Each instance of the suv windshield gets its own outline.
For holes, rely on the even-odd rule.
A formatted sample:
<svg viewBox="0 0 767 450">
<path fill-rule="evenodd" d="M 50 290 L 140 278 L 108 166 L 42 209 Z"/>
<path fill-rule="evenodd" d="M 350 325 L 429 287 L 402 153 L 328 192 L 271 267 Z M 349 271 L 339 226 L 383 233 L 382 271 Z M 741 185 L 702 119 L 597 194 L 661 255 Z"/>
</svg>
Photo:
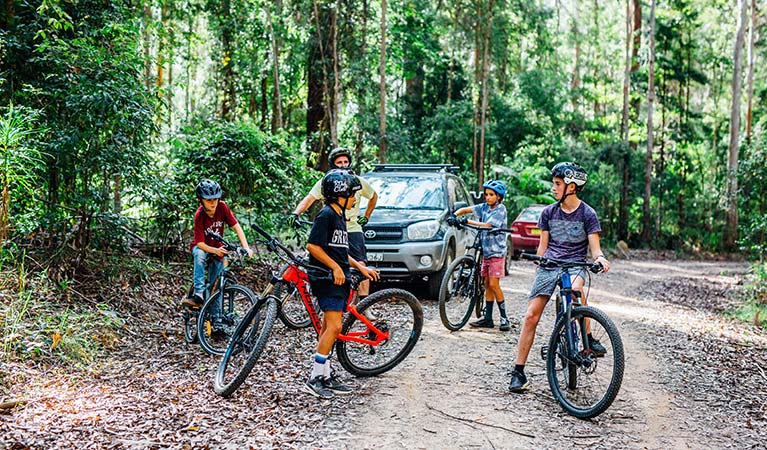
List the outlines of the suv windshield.
<svg viewBox="0 0 767 450">
<path fill-rule="evenodd" d="M 420 178 L 407 176 L 387 176 L 385 177 L 367 177 L 366 179 L 378 194 L 376 209 L 428 209 L 441 210 L 446 208 L 444 191 L 441 178 L 437 177 Z M 360 206 L 363 210 L 367 205 L 367 199 L 364 199 Z"/>
</svg>

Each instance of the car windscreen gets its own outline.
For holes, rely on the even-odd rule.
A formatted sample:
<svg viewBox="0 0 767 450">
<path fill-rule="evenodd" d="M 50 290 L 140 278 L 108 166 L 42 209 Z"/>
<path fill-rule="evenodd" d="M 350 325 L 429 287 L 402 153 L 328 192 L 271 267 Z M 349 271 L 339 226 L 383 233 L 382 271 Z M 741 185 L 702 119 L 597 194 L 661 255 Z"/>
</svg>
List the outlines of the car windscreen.
<svg viewBox="0 0 767 450">
<path fill-rule="evenodd" d="M 384 177 L 373 176 L 365 178 L 378 194 L 376 209 L 428 209 L 441 210 L 446 208 L 446 198 L 441 178 L 435 177 L 388 176 Z M 367 205 L 367 200 L 363 196 L 360 208 L 364 209 Z"/>
</svg>

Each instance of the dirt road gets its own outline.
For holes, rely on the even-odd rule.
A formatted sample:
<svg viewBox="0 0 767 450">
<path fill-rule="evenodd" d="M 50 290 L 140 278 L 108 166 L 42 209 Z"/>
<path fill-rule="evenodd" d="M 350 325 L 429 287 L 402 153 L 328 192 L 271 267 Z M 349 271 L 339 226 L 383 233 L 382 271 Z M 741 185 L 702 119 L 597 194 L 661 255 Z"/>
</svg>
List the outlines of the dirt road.
<svg viewBox="0 0 767 450">
<path fill-rule="evenodd" d="M 621 392 L 610 409 L 591 421 L 568 417 L 552 399 L 539 351 L 553 324 L 551 307 L 544 313 L 526 370 L 533 384 L 528 394 L 510 394 L 507 389 L 525 300 L 533 276 L 530 263 L 516 262 L 502 285 L 515 327 L 505 334 L 497 330 L 448 332 L 439 321 L 436 301 L 424 300 L 425 324 L 422 337 L 411 355 L 393 371 L 372 379 L 348 379 L 356 394 L 322 402 L 301 391 L 315 343 L 313 333 L 276 326 L 263 358 L 234 397 L 224 400 L 213 393 L 211 383 L 218 359 L 202 353 L 200 347 L 183 345 L 174 297 L 150 297 L 129 318 L 118 347 L 86 367 L 38 367 L 31 363 L 0 364 L 0 382 L 6 397 L 26 400 L 23 405 L 0 414 L 0 449 L 45 448 L 180 448 L 472 449 L 561 448 L 653 449 L 688 448 L 765 448 L 763 434 L 767 427 L 767 332 L 723 317 L 729 291 L 748 267 L 744 263 L 649 260 L 616 260 L 610 273 L 594 277 L 589 303 L 607 312 L 620 328 L 626 352 L 626 369 Z"/>
<path fill-rule="evenodd" d="M 518 320 L 511 332 L 466 329 L 452 333 L 442 327 L 434 302 L 426 302 L 427 319 L 421 342 L 401 368 L 360 386 L 364 402 L 354 407 L 351 423 L 330 419 L 328 428 L 346 426 L 349 437 L 338 439 L 332 446 L 365 449 L 454 449 L 573 448 L 746 448 L 763 446 L 765 441 L 757 433 L 766 429 L 767 415 L 764 380 L 750 388 L 756 391 L 739 393 L 738 389 L 749 389 L 738 376 L 759 377 L 758 363 L 764 369 L 767 337 L 751 329 L 739 332 L 743 325 L 734 326 L 709 312 L 643 298 L 640 294 L 671 280 L 701 283 L 701 290 L 718 288 L 736 282 L 746 267 L 737 263 L 710 263 L 646 261 L 616 261 L 612 272 L 592 278 L 591 304 L 607 312 L 620 328 L 626 352 L 626 370 L 620 395 L 607 412 L 589 422 L 568 417 L 553 400 L 545 376 L 545 364 L 537 353 L 551 331 L 553 308 L 548 307 L 542 319 L 526 369 L 533 385 L 527 394 L 510 394 L 507 389 L 516 350 L 516 343 L 532 277 L 529 263 L 515 262 L 511 275 L 502 282 L 510 315 Z M 755 356 L 743 354 L 747 366 L 751 357 L 754 370 L 731 371 L 695 341 L 711 341 L 712 346 L 737 347 L 729 352 L 752 350 Z M 753 394 L 756 398 L 750 410 L 736 406 L 739 396 Z M 682 289 L 681 294 L 696 295 L 697 289 Z"/>
</svg>

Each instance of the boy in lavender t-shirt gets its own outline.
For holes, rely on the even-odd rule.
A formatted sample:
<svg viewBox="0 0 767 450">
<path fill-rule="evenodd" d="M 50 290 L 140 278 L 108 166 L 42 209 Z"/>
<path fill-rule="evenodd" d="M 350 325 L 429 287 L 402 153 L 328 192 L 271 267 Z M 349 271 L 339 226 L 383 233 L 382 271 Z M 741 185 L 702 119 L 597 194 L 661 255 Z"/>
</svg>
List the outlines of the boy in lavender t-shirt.
<svg viewBox="0 0 767 450">
<path fill-rule="evenodd" d="M 563 162 L 554 166 L 551 171 L 553 184 L 552 191 L 558 201 L 544 209 L 538 223 L 542 235 L 536 254 L 550 258 L 577 261 L 585 261 L 589 249 L 595 261 L 602 264 L 604 273 L 609 271 L 610 265 L 601 250 L 599 236 L 601 230 L 596 212 L 588 205 L 578 198 L 577 194 L 587 182 L 586 171 L 574 162 Z M 537 325 L 544 308 L 555 289 L 559 270 L 548 270 L 538 266 L 531 291 L 528 297 L 528 306 L 518 343 L 518 351 L 509 389 L 513 392 L 523 392 L 530 384 L 524 373 L 524 366 L 533 342 Z M 581 292 L 581 303 L 587 306 L 587 300 L 583 290 L 585 279 L 582 270 L 571 270 L 572 282 L 572 290 Z M 592 350 L 596 353 L 605 353 L 605 349 L 597 339 L 593 338 L 587 324 L 587 336 Z"/>
</svg>

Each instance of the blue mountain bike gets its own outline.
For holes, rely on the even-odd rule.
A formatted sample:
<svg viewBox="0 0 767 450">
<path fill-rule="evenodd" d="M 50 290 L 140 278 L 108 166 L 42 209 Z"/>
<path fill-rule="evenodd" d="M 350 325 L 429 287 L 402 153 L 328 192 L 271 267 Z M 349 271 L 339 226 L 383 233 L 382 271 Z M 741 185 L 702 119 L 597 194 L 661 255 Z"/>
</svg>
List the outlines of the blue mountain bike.
<svg viewBox="0 0 767 450">
<path fill-rule="evenodd" d="M 543 268 L 553 268 L 559 271 L 558 290 L 553 296 L 556 300 L 556 312 L 555 325 L 547 346 L 542 347 L 541 356 L 545 361 L 549 386 L 556 400 L 567 413 L 579 418 L 592 418 L 604 412 L 614 401 L 621 387 L 625 364 L 623 344 L 616 325 L 602 311 L 590 306 L 580 306 L 580 292 L 572 290 L 570 271 L 582 270 L 585 276 L 590 278 L 587 270 L 598 274 L 602 269 L 601 263 L 564 261 L 523 253 L 521 258 L 535 261 Z M 604 351 L 592 349 L 587 336 L 588 332 L 604 346 Z"/>
</svg>

